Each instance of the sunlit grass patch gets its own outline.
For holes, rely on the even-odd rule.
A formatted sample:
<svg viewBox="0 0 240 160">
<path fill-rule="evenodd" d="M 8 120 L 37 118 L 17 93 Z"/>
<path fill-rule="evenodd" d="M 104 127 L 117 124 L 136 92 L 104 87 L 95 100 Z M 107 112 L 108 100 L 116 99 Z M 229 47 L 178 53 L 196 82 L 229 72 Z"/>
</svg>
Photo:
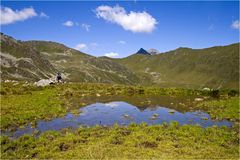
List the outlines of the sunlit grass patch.
<svg viewBox="0 0 240 160">
<path fill-rule="evenodd" d="M 36 122 L 36 120 L 43 119 L 48 119 L 62 115 L 66 112 L 66 108 L 65 107 L 61 105 L 61 102 L 57 96 L 55 90 L 53 89 L 43 89 L 45 90 L 36 91 L 32 91 L 31 94 L 17 94 L 5 95 L 1 96 L 1 129 L 10 128 L 15 128 L 16 126 L 23 125 L 29 122 Z"/>
</svg>

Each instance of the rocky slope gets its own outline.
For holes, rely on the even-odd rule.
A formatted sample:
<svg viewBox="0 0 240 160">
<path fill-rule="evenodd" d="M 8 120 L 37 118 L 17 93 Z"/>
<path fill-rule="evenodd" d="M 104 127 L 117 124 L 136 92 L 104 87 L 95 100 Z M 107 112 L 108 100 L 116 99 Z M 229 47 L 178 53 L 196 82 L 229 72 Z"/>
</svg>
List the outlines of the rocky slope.
<svg viewBox="0 0 240 160">
<path fill-rule="evenodd" d="M 56 70 L 51 63 L 36 50 L 31 47 L 30 47 L 23 42 L 22 41 L 18 41 L 12 38 L 1 33 L 0 39 L 1 45 L 1 50 L 0 54 L 1 58 L 1 79 L 20 80 L 33 80 L 33 81 L 45 78 L 49 78 L 53 77 L 56 72 Z"/>
<path fill-rule="evenodd" d="M 41 41 L 29 41 L 24 43 L 31 47 L 40 52 L 42 56 L 49 60 L 57 70 L 64 74 L 63 78 L 69 81 L 80 82 L 93 82 L 110 83 L 131 84 L 135 84 L 139 83 L 139 78 L 124 66 L 117 63 L 109 59 L 98 58 L 93 56 L 88 55 L 77 50 L 69 48 L 61 44 L 53 42 Z"/>
</svg>

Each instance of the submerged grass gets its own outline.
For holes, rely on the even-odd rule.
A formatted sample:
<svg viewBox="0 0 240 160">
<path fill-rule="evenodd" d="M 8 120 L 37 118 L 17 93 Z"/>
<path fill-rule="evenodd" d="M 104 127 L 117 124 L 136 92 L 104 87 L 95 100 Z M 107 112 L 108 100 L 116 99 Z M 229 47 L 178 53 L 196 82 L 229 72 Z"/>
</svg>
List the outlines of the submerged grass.
<svg viewBox="0 0 240 160">
<path fill-rule="evenodd" d="M 52 131 L 46 132 L 37 138 L 29 135 L 26 135 L 14 140 L 9 140 L 8 137 L 1 137 L 1 154 L 3 159 L 7 158 L 14 159 L 34 158 L 47 159 L 51 158 L 58 159 L 72 159 L 76 158 L 87 159 L 93 159 L 128 158 L 132 159 L 167 158 L 206 158 L 210 159 L 215 158 L 219 158 L 238 159 L 239 153 L 239 144 L 237 132 L 225 127 L 220 128 L 216 127 L 212 127 L 204 129 L 198 126 L 194 126 L 188 125 L 180 126 L 175 121 L 169 125 L 164 124 L 160 125 L 147 126 L 146 124 L 139 124 L 141 125 L 132 124 L 127 127 L 120 127 L 116 125 L 112 127 L 103 127 L 99 126 L 87 128 L 80 128 L 74 132 L 67 132 L 69 131 L 60 132 Z"/>
</svg>

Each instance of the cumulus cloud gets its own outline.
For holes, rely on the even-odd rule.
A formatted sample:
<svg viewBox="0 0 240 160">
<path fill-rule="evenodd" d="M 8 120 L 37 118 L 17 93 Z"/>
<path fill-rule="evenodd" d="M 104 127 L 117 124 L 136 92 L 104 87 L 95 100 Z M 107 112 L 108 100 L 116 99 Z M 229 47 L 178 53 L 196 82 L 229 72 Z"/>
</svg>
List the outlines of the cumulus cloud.
<svg viewBox="0 0 240 160">
<path fill-rule="evenodd" d="M 14 23 L 18 21 L 22 21 L 26 20 L 35 16 L 37 16 L 37 14 L 34 9 L 35 8 L 29 7 L 31 8 L 25 8 L 21 10 L 15 10 L 15 11 L 10 8 L 6 7 L 2 7 L 1 5 L 0 12 L 1 19 L 0 23 L 1 25 L 5 25 Z"/>
<path fill-rule="evenodd" d="M 113 7 L 109 6 L 105 6 L 103 5 L 98 7 L 97 7 L 95 11 L 96 11 L 96 16 L 112 23 L 113 23 L 117 24 L 121 26 L 126 30 L 134 32 L 147 32 L 147 33 L 151 32 L 156 28 L 157 22 L 155 18 L 154 18 L 148 13 L 144 11 L 142 12 L 138 12 L 130 11 L 130 13 L 127 13 L 123 7 L 118 6 L 118 5 Z"/>
<path fill-rule="evenodd" d="M 238 20 L 235 21 L 231 24 L 231 28 L 236 29 L 240 29 L 240 21 Z"/>
<path fill-rule="evenodd" d="M 83 29 L 84 28 L 87 32 L 88 30 L 89 32 L 91 25 L 89 25 L 84 23 L 81 25 Z"/>
<path fill-rule="evenodd" d="M 89 49 L 88 48 L 86 44 L 82 43 L 78 44 L 75 46 L 75 49 L 81 51 Z"/>
<path fill-rule="evenodd" d="M 47 18 L 48 20 L 49 16 L 43 12 L 41 12 L 39 16 L 43 18 Z"/>
<path fill-rule="evenodd" d="M 75 24 L 71 21 L 69 20 L 65 22 L 61 25 L 63 25 L 69 27 L 75 26 L 73 25 Z"/>
<path fill-rule="evenodd" d="M 120 40 L 122 41 L 118 41 L 118 43 L 123 45 L 126 44 L 126 41 Z"/>
<path fill-rule="evenodd" d="M 110 53 L 106 53 L 105 56 L 113 58 L 114 57 L 118 57 L 120 55 L 118 53 L 114 52 L 108 52 Z"/>
</svg>

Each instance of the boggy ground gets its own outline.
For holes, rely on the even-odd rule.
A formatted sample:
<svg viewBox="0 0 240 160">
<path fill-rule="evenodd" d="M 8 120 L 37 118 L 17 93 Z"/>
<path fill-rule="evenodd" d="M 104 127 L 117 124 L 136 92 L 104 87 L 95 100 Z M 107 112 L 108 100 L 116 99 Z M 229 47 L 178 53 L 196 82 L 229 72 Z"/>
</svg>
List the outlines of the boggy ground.
<svg viewBox="0 0 240 160">
<path fill-rule="evenodd" d="M 215 119 L 227 119 L 235 123 L 234 127 L 230 128 L 222 127 L 216 127 L 202 128 L 198 126 L 188 125 L 180 126 L 176 123 L 148 126 L 144 124 L 139 125 L 133 124 L 127 127 L 114 126 L 112 127 L 105 127 L 99 126 L 87 128 L 80 128 L 74 132 L 67 129 L 60 131 L 62 132 L 51 131 L 44 133 L 38 137 L 31 135 L 26 135 L 16 139 L 12 140 L 6 136 L 1 136 L 1 158 L 96 158 L 100 159 L 105 158 L 185 158 L 238 158 L 239 154 L 239 99 L 237 91 L 206 91 L 182 89 L 149 87 L 113 85 L 107 84 L 63 84 L 45 87 L 38 87 L 30 85 L 6 83 L 2 83 L 0 92 L 1 94 L 1 131 L 13 130 L 20 126 L 23 126 L 29 123 L 36 124 L 37 120 L 44 119 L 50 119 L 62 116 L 70 111 L 74 113 L 82 106 L 86 105 L 87 102 L 76 102 L 75 99 L 92 96 L 99 97 L 113 95 L 141 95 L 146 96 L 150 95 L 189 96 L 193 95 L 199 97 L 203 97 L 204 101 L 196 103 L 191 109 L 198 109 L 206 111 Z M 218 99 L 211 99 L 213 97 Z"/>
<path fill-rule="evenodd" d="M 238 136 L 236 131 L 223 127 L 222 128 L 212 127 L 204 129 L 198 126 L 192 126 L 190 125 L 178 126 L 176 122 L 169 125 L 164 124 L 158 125 L 148 126 L 144 124 L 137 125 L 133 124 L 127 127 L 120 127 L 116 125 L 112 127 L 108 128 L 98 126 L 87 128 L 80 128 L 74 132 L 66 130 L 60 132 L 52 131 L 46 132 L 39 137 L 38 138 L 28 135 L 23 136 L 15 140 L 10 140 L 6 137 L 1 137 L 1 150 L 2 158 L 22 158 L 39 158 L 43 159 L 48 158 L 60 159 L 61 158 L 68 159 L 72 158 L 93 159 L 127 158 L 145 159 L 150 158 L 222 158 L 233 158 L 237 159 L 239 155 L 238 144 L 239 146 Z"/>
</svg>

